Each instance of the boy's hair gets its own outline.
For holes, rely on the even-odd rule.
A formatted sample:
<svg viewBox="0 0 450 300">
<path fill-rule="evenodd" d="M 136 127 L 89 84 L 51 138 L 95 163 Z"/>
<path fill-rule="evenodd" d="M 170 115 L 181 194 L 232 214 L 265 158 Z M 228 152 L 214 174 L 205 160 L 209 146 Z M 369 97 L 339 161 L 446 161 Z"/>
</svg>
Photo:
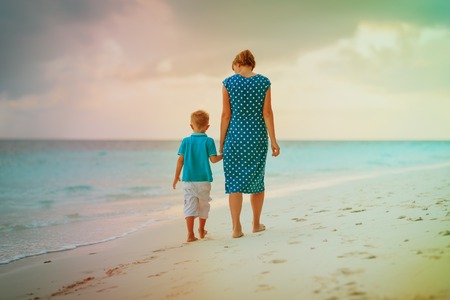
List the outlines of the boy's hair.
<svg viewBox="0 0 450 300">
<path fill-rule="evenodd" d="M 206 111 L 202 110 L 197 110 L 191 114 L 191 123 L 196 125 L 197 127 L 202 128 L 207 127 L 205 126 L 209 125 L 209 115 Z"/>
</svg>

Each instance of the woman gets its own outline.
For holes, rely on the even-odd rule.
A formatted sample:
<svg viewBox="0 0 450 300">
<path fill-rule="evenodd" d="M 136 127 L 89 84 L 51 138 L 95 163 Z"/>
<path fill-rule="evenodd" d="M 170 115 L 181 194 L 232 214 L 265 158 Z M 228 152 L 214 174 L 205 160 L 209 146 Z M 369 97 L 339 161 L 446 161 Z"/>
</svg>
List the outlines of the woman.
<svg viewBox="0 0 450 300">
<path fill-rule="evenodd" d="M 259 222 L 264 200 L 264 175 L 268 146 L 268 135 L 271 142 L 272 156 L 279 156 L 280 148 L 277 142 L 275 134 L 273 113 L 271 103 L 271 92 L 269 79 L 262 75 L 254 73 L 255 62 L 253 54 L 248 50 L 244 50 L 237 55 L 232 64 L 232 69 L 236 74 L 223 80 L 223 106 L 221 123 L 220 150 L 223 154 L 223 161 L 225 177 L 225 189 L 229 197 L 229 203 L 233 226 L 232 238 L 238 238 L 243 236 L 240 220 L 243 198 L 243 193 L 250 194 L 251 203 L 253 214 L 253 232 L 265 231 L 265 226 Z"/>
</svg>

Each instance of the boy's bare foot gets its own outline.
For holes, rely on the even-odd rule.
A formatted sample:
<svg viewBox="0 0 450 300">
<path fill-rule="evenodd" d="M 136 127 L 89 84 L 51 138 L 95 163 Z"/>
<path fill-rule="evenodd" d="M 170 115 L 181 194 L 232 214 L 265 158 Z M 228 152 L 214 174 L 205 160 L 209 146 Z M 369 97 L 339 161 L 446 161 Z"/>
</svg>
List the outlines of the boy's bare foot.
<svg viewBox="0 0 450 300">
<path fill-rule="evenodd" d="M 241 232 L 243 231 L 238 231 L 240 232 L 233 232 L 232 237 L 235 238 L 239 238 L 245 235 Z"/>
<path fill-rule="evenodd" d="M 198 229 L 199 235 L 202 240 L 206 235 L 207 234 L 207 230 L 202 229 L 204 230 Z"/>
<path fill-rule="evenodd" d="M 188 234 L 187 242 L 193 242 L 198 240 L 199 239 L 194 236 L 189 236 Z"/>
<path fill-rule="evenodd" d="M 260 231 L 264 231 L 266 228 L 264 224 L 260 224 L 259 227 L 253 228 L 253 233 L 260 232 Z"/>
</svg>

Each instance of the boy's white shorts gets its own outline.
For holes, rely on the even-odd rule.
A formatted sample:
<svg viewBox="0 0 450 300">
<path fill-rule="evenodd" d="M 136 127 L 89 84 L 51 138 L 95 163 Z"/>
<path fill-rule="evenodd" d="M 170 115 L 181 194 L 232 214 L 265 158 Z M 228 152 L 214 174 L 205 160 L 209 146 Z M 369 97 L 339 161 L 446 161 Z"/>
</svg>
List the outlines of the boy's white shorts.
<svg viewBox="0 0 450 300">
<path fill-rule="evenodd" d="M 184 182 L 184 217 L 197 217 L 207 219 L 209 214 L 210 208 L 209 202 L 212 200 L 210 196 L 211 186 L 211 182 Z"/>
</svg>

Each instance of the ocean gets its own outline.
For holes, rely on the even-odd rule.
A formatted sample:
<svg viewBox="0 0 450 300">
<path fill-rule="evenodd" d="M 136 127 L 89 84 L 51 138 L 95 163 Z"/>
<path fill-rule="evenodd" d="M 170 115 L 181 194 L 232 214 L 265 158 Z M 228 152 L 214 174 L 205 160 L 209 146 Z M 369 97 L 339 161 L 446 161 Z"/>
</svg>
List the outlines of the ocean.
<svg viewBox="0 0 450 300">
<path fill-rule="evenodd" d="M 169 209 L 182 204 L 182 185 L 173 191 L 172 184 L 180 141 L 88 141 L 0 140 L 0 265 L 27 257 L 104 242 L 123 237 L 155 222 L 177 216 L 166 213 Z M 377 175 L 416 168 L 430 168 L 450 165 L 450 141 L 434 142 L 430 141 L 422 142 L 395 141 L 377 142 L 343 142 L 281 141 L 281 155 L 275 158 L 268 156 L 266 167 L 266 189 L 280 189 L 290 186 L 300 186 L 344 178 Z M 212 194 L 213 199 L 225 197 L 222 163 L 212 164 L 214 179 Z"/>
</svg>

